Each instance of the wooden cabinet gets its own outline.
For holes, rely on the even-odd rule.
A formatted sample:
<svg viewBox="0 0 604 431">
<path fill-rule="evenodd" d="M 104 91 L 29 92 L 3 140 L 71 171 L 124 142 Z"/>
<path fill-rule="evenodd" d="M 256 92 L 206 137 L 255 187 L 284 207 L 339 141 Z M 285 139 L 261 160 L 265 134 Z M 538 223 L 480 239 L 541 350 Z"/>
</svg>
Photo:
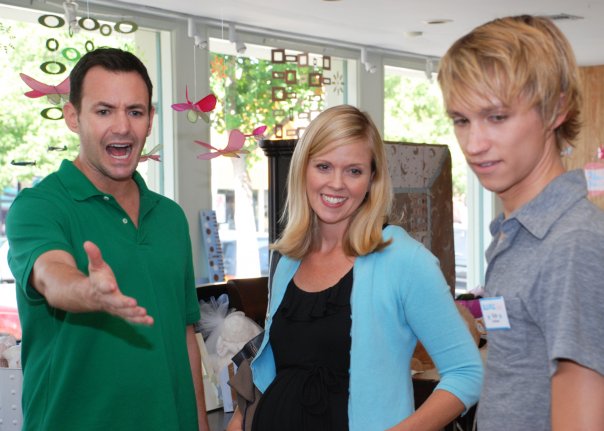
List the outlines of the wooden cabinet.
<svg viewBox="0 0 604 431">
<path fill-rule="evenodd" d="M 604 144 L 604 66 L 581 67 L 581 73 L 583 96 L 583 102 L 582 115 L 583 127 L 571 154 L 562 158 L 565 166 L 568 170 L 572 169 L 583 168 L 587 162 L 597 162 L 597 149 Z M 591 201 L 597 204 L 600 208 L 604 209 L 604 195 L 590 197 Z M 600 163 L 604 164 L 604 160 L 600 160 Z"/>
</svg>

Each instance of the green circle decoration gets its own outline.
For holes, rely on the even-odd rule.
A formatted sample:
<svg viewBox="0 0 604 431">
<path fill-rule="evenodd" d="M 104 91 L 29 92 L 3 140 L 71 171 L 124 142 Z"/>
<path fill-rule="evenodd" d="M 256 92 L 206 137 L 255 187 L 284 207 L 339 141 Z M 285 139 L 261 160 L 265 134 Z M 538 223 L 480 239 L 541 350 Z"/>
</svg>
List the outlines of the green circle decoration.
<svg viewBox="0 0 604 431">
<path fill-rule="evenodd" d="M 46 42 L 46 47 L 49 51 L 53 52 L 58 50 L 59 46 L 59 42 L 54 38 L 48 38 Z"/>
<path fill-rule="evenodd" d="M 78 20 L 78 25 L 82 28 L 89 31 L 93 31 L 99 29 L 100 25 L 98 21 L 94 18 L 88 17 L 83 17 Z"/>
<path fill-rule="evenodd" d="M 134 33 L 138 29 L 138 25 L 135 22 L 127 20 L 123 20 L 125 21 L 120 21 L 115 24 L 114 26 L 114 30 L 119 33 L 126 34 Z"/>
<path fill-rule="evenodd" d="M 85 44 L 85 48 L 87 52 L 90 52 L 94 50 L 95 48 L 94 42 L 90 40 L 88 40 Z"/>
<path fill-rule="evenodd" d="M 81 57 L 81 55 L 79 51 L 75 48 L 71 47 L 67 47 L 62 50 L 62 55 L 66 60 L 71 61 L 78 61 Z"/>
<path fill-rule="evenodd" d="M 50 120 L 60 120 L 64 118 L 62 109 L 58 107 L 50 107 L 41 111 L 40 115 L 44 118 Z M 56 115 L 50 114 L 54 111 L 58 111 L 58 115 Z"/>
<path fill-rule="evenodd" d="M 111 26 L 107 24 L 102 24 L 99 28 L 100 35 L 107 36 L 111 35 L 111 34 L 113 30 Z"/>
<path fill-rule="evenodd" d="M 62 17 L 55 15 L 49 14 L 45 14 L 47 15 L 43 15 L 38 18 L 38 22 L 42 25 L 49 28 L 58 28 L 62 27 L 65 23 L 65 21 Z M 53 22 L 54 19 L 54 24 Z"/>
<path fill-rule="evenodd" d="M 62 63 L 55 61 L 49 61 L 45 62 L 40 65 L 40 69 L 44 72 L 48 74 L 56 75 L 64 73 L 67 69 L 65 65 Z"/>
</svg>

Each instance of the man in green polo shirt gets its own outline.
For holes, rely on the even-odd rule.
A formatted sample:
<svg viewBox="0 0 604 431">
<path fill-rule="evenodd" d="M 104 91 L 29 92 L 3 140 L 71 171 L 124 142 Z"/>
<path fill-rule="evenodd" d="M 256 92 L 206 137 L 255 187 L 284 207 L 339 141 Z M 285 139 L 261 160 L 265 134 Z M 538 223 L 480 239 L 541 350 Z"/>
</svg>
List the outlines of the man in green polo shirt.
<svg viewBox="0 0 604 431">
<path fill-rule="evenodd" d="M 146 138 L 150 133 L 154 109 L 151 103 L 152 85 L 145 67 L 135 55 L 116 49 L 104 48 L 86 53 L 70 73 L 71 86 L 70 99 L 63 109 L 67 127 L 80 136 L 80 151 L 74 162 L 62 161 L 61 168 L 31 189 L 23 190 L 14 201 L 7 218 L 7 233 L 10 243 L 9 263 L 16 280 L 19 312 L 23 331 L 22 346 L 24 431 L 209 430 L 205 408 L 200 357 L 192 324 L 199 320 L 199 309 L 196 298 L 188 224 L 182 209 L 174 202 L 149 190 L 136 170 Z"/>
</svg>

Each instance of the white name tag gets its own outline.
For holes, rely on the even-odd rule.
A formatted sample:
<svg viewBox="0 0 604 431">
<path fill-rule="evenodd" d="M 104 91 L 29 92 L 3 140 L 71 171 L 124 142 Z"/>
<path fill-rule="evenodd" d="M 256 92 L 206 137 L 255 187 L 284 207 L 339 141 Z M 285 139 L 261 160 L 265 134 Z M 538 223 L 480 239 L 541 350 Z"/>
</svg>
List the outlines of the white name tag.
<svg viewBox="0 0 604 431">
<path fill-rule="evenodd" d="M 485 326 L 487 330 L 504 330 L 511 329 L 503 297 L 494 297 L 490 298 L 482 298 L 479 300 Z"/>
</svg>

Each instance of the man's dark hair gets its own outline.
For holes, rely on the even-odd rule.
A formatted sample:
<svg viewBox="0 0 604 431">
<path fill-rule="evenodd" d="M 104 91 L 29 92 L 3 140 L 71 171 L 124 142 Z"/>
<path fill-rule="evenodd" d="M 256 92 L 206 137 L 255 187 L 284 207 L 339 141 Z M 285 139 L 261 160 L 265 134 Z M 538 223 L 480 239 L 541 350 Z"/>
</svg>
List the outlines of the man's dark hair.
<svg viewBox="0 0 604 431">
<path fill-rule="evenodd" d="M 108 71 L 115 72 L 135 72 L 139 74 L 144 81 L 147 87 L 149 95 L 149 113 L 151 108 L 152 90 L 153 86 L 146 68 L 139 58 L 129 52 L 115 48 L 98 48 L 85 54 L 77 63 L 70 73 L 70 91 L 69 100 L 79 113 L 81 108 L 83 82 L 86 75 L 91 68 L 99 66 Z"/>
</svg>

